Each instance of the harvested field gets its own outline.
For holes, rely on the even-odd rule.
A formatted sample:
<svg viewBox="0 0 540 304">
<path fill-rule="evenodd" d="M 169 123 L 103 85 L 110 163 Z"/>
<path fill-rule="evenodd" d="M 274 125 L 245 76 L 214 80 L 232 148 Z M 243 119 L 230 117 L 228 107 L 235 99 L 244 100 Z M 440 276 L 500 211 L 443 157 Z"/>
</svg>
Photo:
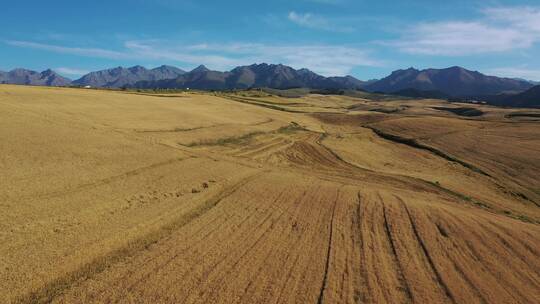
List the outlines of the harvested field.
<svg viewBox="0 0 540 304">
<path fill-rule="evenodd" d="M 124 92 L 0 85 L 0 294 L 2 303 L 535 303 L 540 291 L 540 121 L 514 119 L 513 110 L 474 105 L 484 115 L 463 117 L 433 108 L 449 106 L 447 102 L 435 100 L 374 101 L 344 96 L 308 95 L 290 99 L 266 94 L 132 94 Z M 372 109 L 401 109 L 397 111 L 376 111 Z"/>
</svg>

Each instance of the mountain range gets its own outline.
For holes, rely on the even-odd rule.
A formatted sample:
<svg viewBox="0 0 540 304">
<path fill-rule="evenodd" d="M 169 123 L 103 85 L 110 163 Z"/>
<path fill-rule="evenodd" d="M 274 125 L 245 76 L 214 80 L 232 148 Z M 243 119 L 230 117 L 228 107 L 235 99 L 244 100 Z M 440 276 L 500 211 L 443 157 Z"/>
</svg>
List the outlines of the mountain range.
<svg viewBox="0 0 540 304">
<path fill-rule="evenodd" d="M 540 108 L 540 85 L 537 85 L 523 92 L 516 94 L 505 94 L 489 95 L 470 97 L 465 100 L 465 101 L 474 99 L 484 101 L 491 105 L 507 107 L 539 108 Z"/>
<path fill-rule="evenodd" d="M 419 70 L 412 68 L 394 71 L 388 76 L 379 80 L 361 81 L 351 76 L 337 77 L 325 77 L 306 69 L 295 69 L 286 65 L 263 63 L 237 67 L 229 71 L 224 72 L 211 70 L 202 65 L 188 72 L 172 66 L 165 65 L 151 69 L 140 66 L 135 66 L 127 68 L 119 67 L 89 73 L 74 81 L 61 76 L 50 69 L 40 72 L 23 69 L 16 69 L 9 72 L 0 72 L 0 83 L 13 84 L 54 86 L 84 86 L 114 88 L 168 89 L 184 89 L 219 90 L 260 88 L 264 87 L 282 89 L 303 87 L 315 89 L 352 89 L 421 98 L 457 98 L 463 100 L 476 99 L 499 105 L 519 104 L 525 106 L 537 104 L 538 89 L 530 89 L 536 86 L 533 82 L 521 79 L 488 76 L 476 71 L 471 71 L 458 66 L 442 69 L 431 69 Z"/>
<path fill-rule="evenodd" d="M 158 81 L 164 79 L 174 79 L 187 72 L 175 67 L 165 65 L 152 69 L 147 69 L 141 66 L 135 66 L 128 68 L 118 67 L 111 69 L 104 70 L 88 73 L 81 78 L 72 82 L 72 85 L 81 86 L 103 87 L 118 88 L 131 85 L 141 81 Z"/>
<path fill-rule="evenodd" d="M 524 92 L 515 95 L 511 95 L 507 97 L 502 99 L 498 104 L 494 103 L 496 105 L 504 106 L 521 107 L 533 107 L 540 108 L 540 85 L 537 85 Z"/>
<path fill-rule="evenodd" d="M 492 76 L 487 76 L 481 73 L 464 69 L 456 66 L 443 69 L 431 69 L 419 70 L 412 68 L 394 71 L 389 76 L 367 86 L 363 89 L 374 92 L 392 93 L 407 89 L 414 89 L 422 91 L 438 91 L 449 96 L 456 97 L 488 95 L 507 93 L 520 93 L 530 88 L 534 85 L 527 81 L 508 78 L 503 78 Z"/>
<path fill-rule="evenodd" d="M 165 79 L 157 81 L 143 81 L 133 84 L 132 87 L 141 88 L 187 88 L 213 90 L 240 89 L 268 87 L 278 89 L 284 89 L 300 87 L 306 87 L 316 89 L 361 89 L 366 83 L 351 76 L 339 77 L 325 77 L 317 74 L 307 69 L 296 69 L 280 64 L 264 64 L 255 64 L 248 66 L 241 66 L 227 72 L 215 71 L 209 69 L 202 65 L 193 70 L 174 79 Z"/>
<path fill-rule="evenodd" d="M 49 69 L 42 72 L 38 72 L 24 69 L 15 69 L 8 72 L 4 72 L 0 71 L 0 83 L 5 84 L 14 84 L 31 85 L 54 86 L 65 86 L 70 85 L 71 81 L 70 79 L 61 76 L 55 72 Z"/>
</svg>

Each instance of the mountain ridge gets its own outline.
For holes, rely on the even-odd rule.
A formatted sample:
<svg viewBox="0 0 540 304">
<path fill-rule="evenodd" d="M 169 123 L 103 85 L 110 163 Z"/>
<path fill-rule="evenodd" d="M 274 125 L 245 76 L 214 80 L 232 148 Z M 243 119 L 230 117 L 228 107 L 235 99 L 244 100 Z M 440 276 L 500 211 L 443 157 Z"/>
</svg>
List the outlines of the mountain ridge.
<svg viewBox="0 0 540 304">
<path fill-rule="evenodd" d="M 50 69 L 39 72 L 21 68 L 17 68 L 7 72 L 0 71 L 0 84 L 10 84 L 29 85 L 52 86 L 66 86 L 72 83 L 70 79 L 62 76 Z"/>
<path fill-rule="evenodd" d="M 540 85 L 537 85 L 525 91 L 518 94 L 510 95 L 504 94 L 493 96 L 488 97 L 488 103 L 493 105 L 505 107 L 512 107 L 535 108 L 540 108 Z"/>
<path fill-rule="evenodd" d="M 419 70 L 412 67 L 393 71 L 390 75 L 379 80 L 362 81 L 352 76 L 336 76 L 326 77 L 304 68 L 298 70 L 282 64 L 273 64 L 262 63 L 240 66 L 228 71 L 216 71 L 201 65 L 188 72 L 173 66 L 163 65 L 150 69 L 137 65 L 130 67 L 120 67 L 91 72 L 74 81 L 64 77 L 50 69 L 40 72 L 19 68 L 6 72 L 0 71 L 0 83 L 13 84 L 53 86 L 83 86 L 115 88 L 162 89 L 183 89 L 220 90 L 262 88 L 286 89 L 302 87 L 316 89 L 357 89 L 416 98 L 442 98 L 472 100 L 482 100 L 494 105 L 509 106 L 536 106 L 536 90 L 527 92 L 535 86 L 532 81 L 520 79 L 489 76 L 457 66 L 441 69 L 429 69 Z"/>
<path fill-rule="evenodd" d="M 72 85 L 84 86 L 101 87 L 119 88 L 127 85 L 131 85 L 137 82 L 146 80 L 151 81 L 174 78 L 185 73 L 186 72 L 176 67 L 164 65 L 151 69 L 147 69 L 139 65 L 126 68 L 120 66 L 110 69 L 108 69 L 91 72 L 72 82 Z"/>
<path fill-rule="evenodd" d="M 532 87 L 534 85 L 527 81 L 485 75 L 477 71 L 471 71 L 459 66 L 455 66 L 443 69 L 436 69 L 432 68 L 428 69 L 420 70 L 413 68 L 393 71 L 390 75 L 374 83 L 368 85 L 364 88 L 369 91 L 375 91 L 389 93 L 410 89 L 425 91 L 438 91 L 450 96 L 458 97 L 462 96 L 479 95 L 489 95 L 505 93 L 515 93 L 522 92 Z"/>
<path fill-rule="evenodd" d="M 297 70 L 291 67 L 281 64 L 270 64 L 262 63 L 236 67 L 229 71 L 222 72 L 210 70 L 203 66 L 197 68 L 174 79 L 154 81 L 143 81 L 135 83 L 132 87 L 150 89 L 154 88 L 169 89 L 180 89 L 185 88 L 217 90 L 232 89 L 242 89 L 266 87 L 281 89 L 285 89 L 297 87 L 307 87 L 317 89 L 361 89 L 366 83 L 351 76 L 345 76 L 325 77 L 315 73 L 305 68 Z"/>
</svg>

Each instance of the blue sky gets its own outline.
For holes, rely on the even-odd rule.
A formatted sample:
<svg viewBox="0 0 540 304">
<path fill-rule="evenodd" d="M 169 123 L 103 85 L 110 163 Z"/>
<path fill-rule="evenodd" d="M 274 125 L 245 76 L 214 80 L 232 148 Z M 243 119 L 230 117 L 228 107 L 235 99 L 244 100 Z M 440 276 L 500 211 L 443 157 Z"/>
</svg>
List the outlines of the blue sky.
<svg viewBox="0 0 540 304">
<path fill-rule="evenodd" d="M 217 70 L 228 70 L 236 66 L 262 62 L 287 64 L 297 68 L 305 67 L 327 76 L 349 74 L 361 79 L 380 78 L 399 68 L 442 68 L 456 65 L 494 75 L 540 80 L 540 1 L 469 0 L 427 1 L 308 0 L 226 1 L 183 0 L 49 1 L 10 1 L 2 6 L 0 13 L 0 70 L 6 71 L 18 67 L 40 70 L 51 68 L 70 78 L 76 78 L 89 71 L 119 66 L 142 65 L 148 67 L 169 64 L 188 70 L 201 64 Z"/>
</svg>

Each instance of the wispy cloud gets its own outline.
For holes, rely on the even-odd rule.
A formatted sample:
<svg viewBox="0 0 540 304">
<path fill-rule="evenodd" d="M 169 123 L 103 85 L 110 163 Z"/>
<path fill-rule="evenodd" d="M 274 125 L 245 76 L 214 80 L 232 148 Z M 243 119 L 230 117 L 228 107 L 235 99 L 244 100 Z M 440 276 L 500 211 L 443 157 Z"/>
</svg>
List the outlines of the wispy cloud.
<svg viewBox="0 0 540 304">
<path fill-rule="evenodd" d="M 355 66 L 379 66 L 384 65 L 382 61 L 371 58 L 368 51 L 353 47 L 326 45 L 277 45 L 250 43 L 206 44 L 198 44 L 183 46 L 172 46 L 171 42 L 147 41 L 128 41 L 125 46 L 130 50 L 144 56 L 160 60 L 171 60 L 195 65 L 202 63 L 219 70 L 225 70 L 240 65 L 251 64 L 257 62 L 281 63 L 298 68 L 307 68 L 324 75 L 344 75 L 350 73 Z"/>
<path fill-rule="evenodd" d="M 458 20 L 442 22 L 422 23 L 407 29 L 399 40 L 384 43 L 384 44 L 394 46 L 405 52 L 415 54 L 457 56 L 510 51 L 518 49 L 528 49 L 540 40 L 540 8 L 528 7 L 500 7 L 484 9 L 480 12 L 484 15 L 478 20 Z"/>
<path fill-rule="evenodd" d="M 353 28 L 346 26 L 339 25 L 336 20 L 331 21 L 329 19 L 319 15 L 315 15 L 311 13 L 298 13 L 294 11 L 290 11 L 288 15 L 288 20 L 302 27 L 321 30 L 339 32 L 349 32 L 353 31 Z"/>
<path fill-rule="evenodd" d="M 504 24 L 510 24 L 514 28 L 523 30 L 527 32 L 536 32 L 536 34 L 540 34 L 540 7 L 500 7 L 496 8 L 488 8 L 483 10 L 483 13 L 490 19 L 496 22 L 500 22 Z"/>
<path fill-rule="evenodd" d="M 89 73 L 91 71 L 82 69 L 65 67 L 58 67 L 54 69 L 54 70 L 60 74 L 64 75 L 73 76 L 81 76 Z"/>
<path fill-rule="evenodd" d="M 134 60 L 161 62 L 175 62 L 184 67 L 195 66 L 201 64 L 207 65 L 211 68 L 219 70 L 227 70 L 236 66 L 262 62 L 275 63 L 282 63 L 297 68 L 307 68 L 321 74 L 329 76 L 350 74 L 353 68 L 360 66 L 382 66 L 385 62 L 372 58 L 369 51 L 355 47 L 331 45 L 290 45 L 247 43 L 242 42 L 217 44 L 213 43 L 207 43 L 184 45 L 169 41 L 155 40 L 132 40 L 125 41 L 121 50 L 112 50 L 92 48 L 69 47 L 22 41 L 7 41 L 9 45 L 21 47 L 38 49 L 46 51 L 90 57 L 96 57 L 113 59 Z"/>
<path fill-rule="evenodd" d="M 505 77 L 509 77 L 520 78 L 528 80 L 536 81 L 540 81 L 540 69 L 532 69 L 525 67 L 502 67 L 498 68 L 493 68 L 486 71 L 487 73 L 498 76 Z"/>
<path fill-rule="evenodd" d="M 294 23 L 301 26 L 313 28 L 318 28 L 327 27 L 328 25 L 327 20 L 320 17 L 318 17 L 314 16 L 310 13 L 299 14 L 294 11 L 290 11 L 288 15 L 288 19 Z"/>
<path fill-rule="evenodd" d="M 114 59 L 127 59 L 130 55 L 123 52 L 120 52 L 97 48 L 66 47 L 62 46 L 47 44 L 39 43 L 28 41 L 23 41 L 7 40 L 6 44 L 13 46 L 28 48 L 37 49 L 59 53 L 77 55 L 91 57 L 105 58 Z"/>
</svg>

